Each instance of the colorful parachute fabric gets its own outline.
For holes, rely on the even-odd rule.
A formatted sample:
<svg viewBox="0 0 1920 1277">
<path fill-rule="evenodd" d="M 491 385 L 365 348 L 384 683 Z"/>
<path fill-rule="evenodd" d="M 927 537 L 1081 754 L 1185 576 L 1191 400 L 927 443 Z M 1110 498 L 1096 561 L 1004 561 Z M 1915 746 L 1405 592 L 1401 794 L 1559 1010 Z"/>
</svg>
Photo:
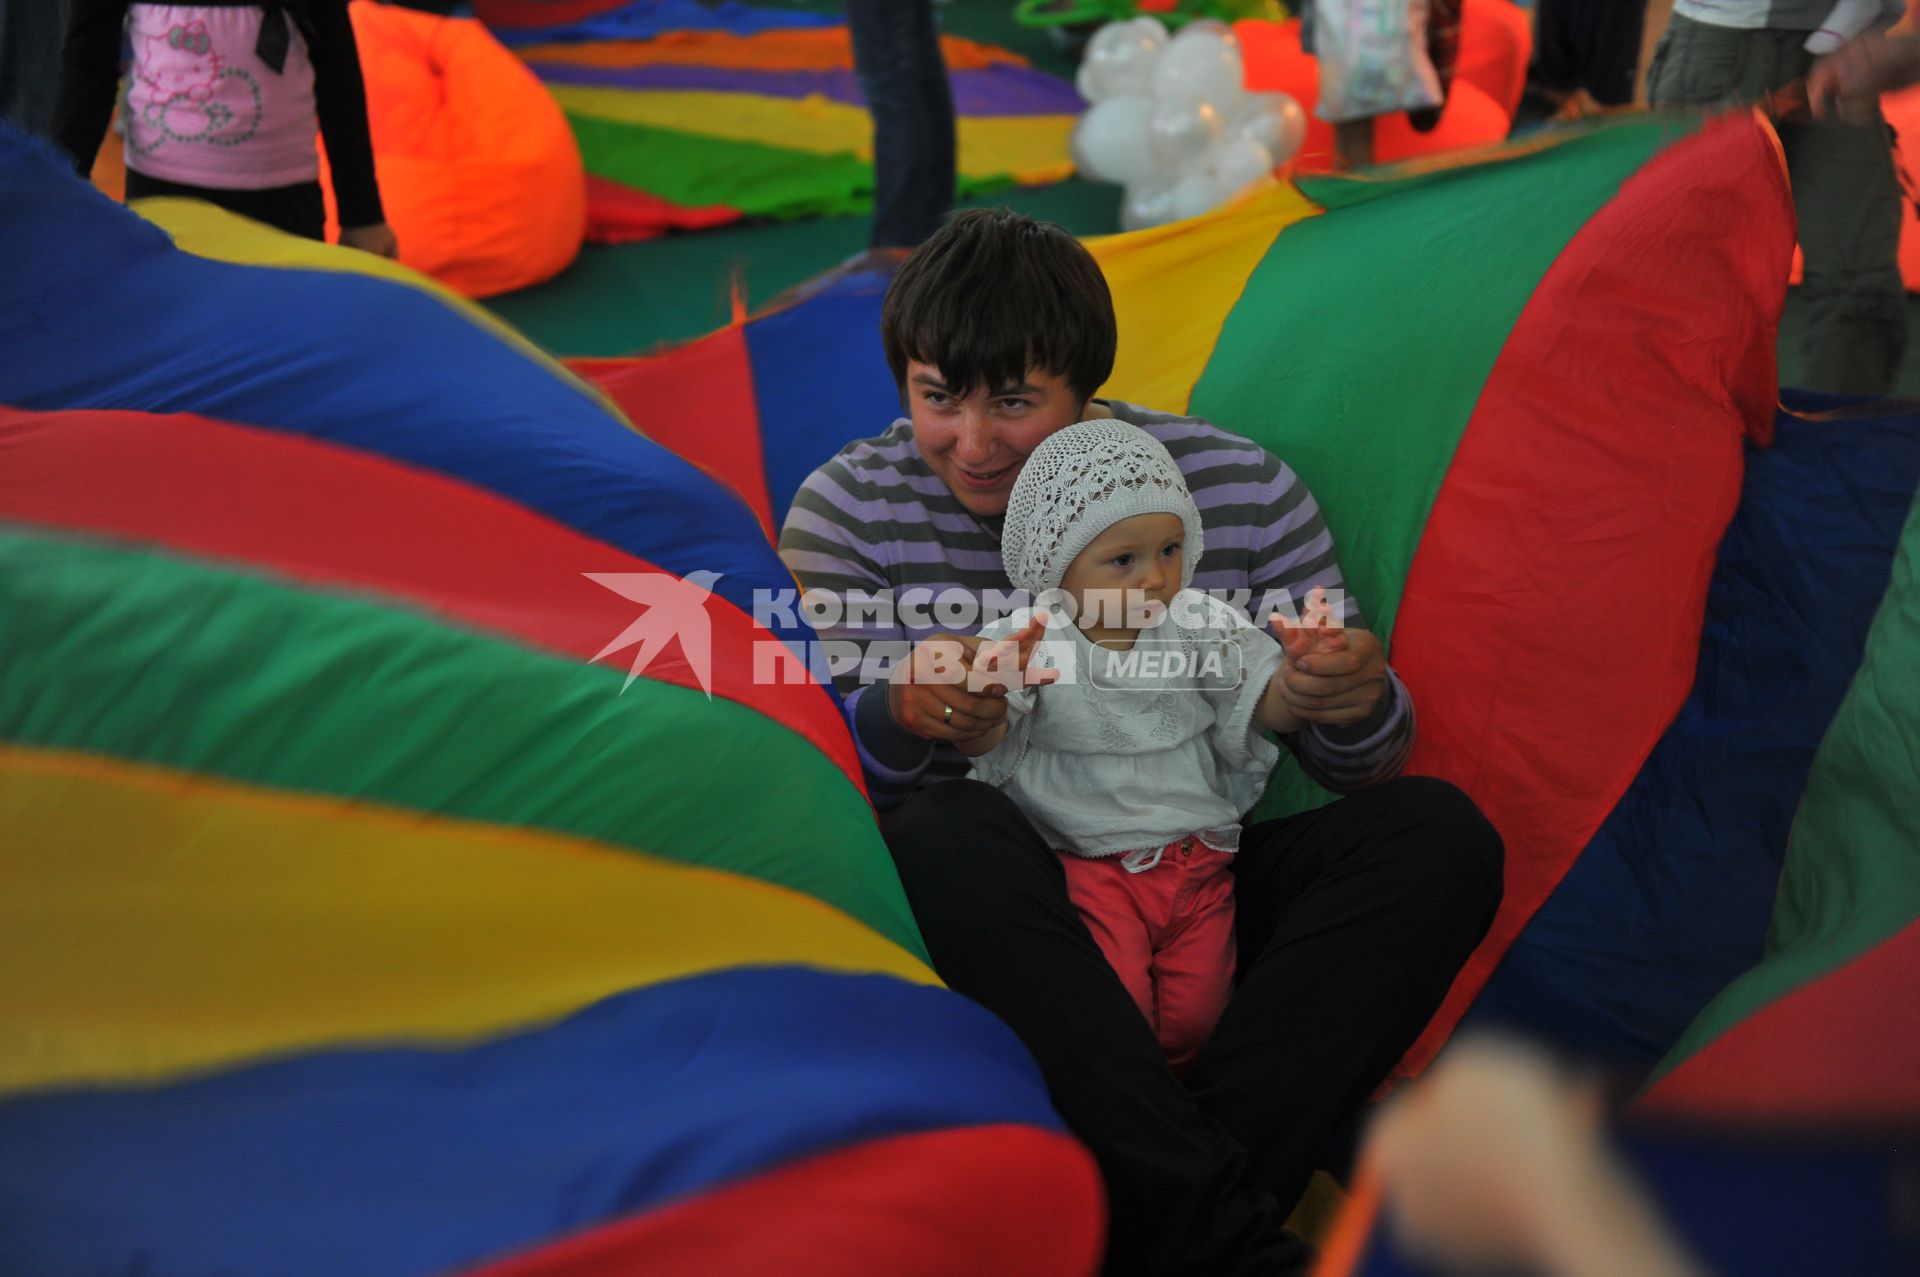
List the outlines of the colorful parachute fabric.
<svg viewBox="0 0 1920 1277">
<path fill-rule="evenodd" d="M 1287 190 L 1194 224 L 1094 242 L 1123 319 L 1113 396 L 1202 412 L 1260 438 L 1307 476 L 1340 536 L 1345 567 L 1416 694 L 1424 740 L 1414 768 L 1454 776 L 1507 832 L 1510 894 L 1494 933 L 1407 1067 L 1416 1069 L 1518 935 L 1474 1010 L 1640 1076 L 1671 1051 L 1641 1107 L 1648 1115 L 1886 1124 L 1920 1116 L 1920 1047 L 1908 1009 L 1920 998 L 1920 878 L 1910 797 L 1920 790 L 1915 579 L 1920 422 L 1905 405 L 1848 405 L 1801 396 L 1774 408 L 1773 337 L 1792 222 L 1776 151 L 1764 127 L 1737 116 L 1705 127 L 1653 118 L 1543 139 L 1482 164 L 1434 168 L 1396 180 L 1309 185 L 1319 207 Z M 813 460 L 898 412 L 874 335 L 884 280 L 866 274 L 659 358 L 575 364 L 644 422 L 657 411 L 687 454 L 743 494 L 770 527 Z M 1905 1272 L 1890 1206 L 1899 1163 L 1885 1144 L 1805 1143 L 1748 1131 L 1725 1138 L 1638 1132 L 1627 1149 L 1697 1251 L 1725 1272 Z M 1413 1272 L 1383 1238 L 1355 1243 L 1367 1274 Z M 848 370 L 831 400 L 802 392 L 819 366 Z M 723 386 L 732 397 L 700 407 L 698 388 Z M 1275 802 L 1307 800 L 1283 778 Z"/>
<path fill-rule="evenodd" d="M 1911 498 L 1920 476 L 1920 421 L 1908 410 L 1874 423 L 1894 435 L 1895 445 L 1848 458 L 1845 500 L 1795 542 L 1800 587 L 1782 602 L 1798 608 L 1806 668 L 1837 667 L 1850 675 L 1818 741 L 1792 823 L 1764 958 L 1719 993 L 1660 1064 L 1641 1106 L 1654 1112 L 1735 1116 L 1759 1113 L 1811 1122 L 1881 1123 L 1890 1118 L 1920 1126 L 1920 1022 L 1910 1012 L 1920 1001 L 1920 813 L 1913 800 L 1920 787 L 1920 545 L 1920 508 Z M 1818 551 L 1823 562 L 1870 557 L 1865 589 L 1844 591 L 1844 567 L 1831 578 L 1803 561 Z M 1871 441 L 1857 423 L 1829 419 L 1812 426 Z M 1891 579 L 1871 569 L 1891 559 Z"/>
<path fill-rule="evenodd" d="M 1667 1054 L 1617 1145 L 1707 1271 L 1788 1277 L 1810 1272 L 1904 1274 L 1920 1263 L 1920 1235 L 1900 1205 L 1913 1169 L 1912 1133 L 1920 1128 L 1920 1036 L 1909 1010 L 1920 998 L 1920 858 L 1910 795 L 1920 790 L 1916 550 L 1920 550 L 1920 418 L 1910 405 L 1788 394 L 1769 448 L 1749 448 L 1746 487 L 1715 567 L 1696 683 L 1683 709 L 1599 834 L 1508 955 L 1468 1019 L 1523 1030 L 1634 1079 Z M 1353 1240 L 1353 1262 L 1321 1277 L 1427 1273 L 1377 1230 Z M 1357 1235 L 1372 1221 L 1369 1213 L 1348 1223 Z"/>
<path fill-rule="evenodd" d="M 1749 446 L 1742 504 L 1719 549 L 1694 686 L 1678 716 L 1564 883 L 1521 936 L 1483 994 L 1470 1019 L 1520 1027 L 1630 1080 L 1646 1077 L 1713 996 L 1759 960 L 1790 838 L 1817 751 L 1858 673 L 1920 477 L 1920 418 L 1901 405 L 1849 405 L 1798 394 L 1780 410 L 1770 447 Z M 1820 1045 L 1823 1066 L 1807 1070 L 1806 1082 L 1840 1079 L 1857 1066 L 1850 1045 L 1889 1064 L 1899 1056 L 1884 1032 Z M 1897 893 L 1864 899 L 1836 880 L 1832 897 L 1864 909 L 1895 904 Z M 1774 1107 L 1785 1103 L 1790 1087 L 1771 1075 L 1763 1081 Z M 1842 857 L 1828 857 L 1826 872 L 1849 878 Z M 1891 854 L 1895 845 L 1879 835 L 1861 844 Z M 1876 785 L 1859 785 L 1851 797 L 1870 804 Z M 1747 1090 L 1719 1079 L 1729 1101 Z"/>
<path fill-rule="evenodd" d="M 1493 931 L 1406 1068 L 1424 1064 L 1510 944 L 1617 804 L 1689 690 L 1713 554 L 1740 491 L 1743 438 L 1769 432 L 1775 389 L 1771 341 L 1792 234 L 1791 209 L 1773 137 L 1755 120 L 1648 117 L 1506 149 L 1484 164 L 1437 164 L 1390 179 L 1323 183 L 1274 193 L 1201 221 L 1094 242 L 1119 310 L 1121 347 L 1108 394 L 1134 402 L 1196 411 L 1260 441 L 1305 476 L 1337 532 L 1346 575 L 1419 704 L 1421 742 L 1411 770 L 1452 778 L 1475 796 L 1507 837 L 1507 899 Z M 881 283 L 870 275 L 660 358 L 578 364 L 651 430 L 683 431 L 690 456 L 735 488 L 773 526 L 806 470 L 846 440 L 898 414 L 874 334 Z M 1292 769 L 1281 769 L 1266 811 L 1317 801 Z M 803 390 L 818 367 L 848 370 L 831 398 Z M 1637 598 L 1661 600 L 1633 617 L 1633 642 L 1621 643 L 1622 607 Z M 736 387 L 701 417 L 699 387 Z"/>
<path fill-rule="evenodd" d="M 711 7 L 649 0 L 553 6 L 522 0 L 499 0 L 476 8 L 551 89 L 575 129 L 589 176 L 589 239 L 601 242 L 637 241 L 671 229 L 698 229 L 752 217 L 786 218 L 863 212 L 870 208 L 873 188 L 871 122 L 854 70 L 847 29 L 818 16 L 733 4 Z M 963 197 L 1017 184 L 1040 185 L 1071 175 L 1067 138 L 1083 104 L 1070 83 L 1033 68 L 1012 52 L 953 37 L 942 37 L 958 118 L 958 188 Z"/>
<path fill-rule="evenodd" d="M 805 633 L 754 611 L 754 594 L 792 586 L 752 517 L 722 488 L 626 424 L 596 392 L 403 268 L 250 227 L 195 201 L 148 204 L 178 242 L 68 176 L 54 157 L 0 131 L 0 343 L 0 965 L 0 1270 L 25 1273 L 435 1274 L 790 1273 L 1088 1273 L 1103 1234 L 1097 1172 L 1053 1116 L 1038 1071 L 1003 1025 L 937 986 L 883 850 L 833 694 L 813 682 L 755 681 L 753 667 Z"/>
</svg>

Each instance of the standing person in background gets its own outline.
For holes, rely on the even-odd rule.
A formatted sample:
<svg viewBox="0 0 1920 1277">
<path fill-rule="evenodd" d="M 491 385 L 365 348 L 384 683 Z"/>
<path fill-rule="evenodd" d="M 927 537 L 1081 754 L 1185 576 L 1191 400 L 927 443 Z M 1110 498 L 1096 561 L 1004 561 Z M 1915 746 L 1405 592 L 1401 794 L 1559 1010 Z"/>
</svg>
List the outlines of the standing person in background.
<svg viewBox="0 0 1920 1277">
<path fill-rule="evenodd" d="M 1634 102 L 1647 6 L 1646 0 L 1536 0 L 1533 23 L 1534 40 L 1525 93 L 1515 121 L 1520 127 L 1552 118 L 1577 118 L 1603 108 L 1626 106 Z"/>
<path fill-rule="evenodd" d="M 10 119 L 35 135 L 44 135 L 51 125 L 57 78 L 57 69 L 67 0 L 8 0 L 0 5 L 0 118 Z"/>
<path fill-rule="evenodd" d="M 1809 312 L 1805 351 L 1808 389 L 1879 396 L 1889 390 L 1906 342 L 1905 292 L 1897 261 L 1902 197 L 1894 169 L 1890 131 L 1876 103 L 1860 106 L 1855 124 L 1780 121 L 1777 126 L 1789 170 L 1805 262 L 1803 291 Z M 1826 24 L 1833 0 L 1676 0 L 1671 22 L 1657 49 L 1648 77 L 1649 101 L 1656 106 L 1752 103 L 1810 73 L 1816 56 L 1806 46 Z M 1889 21 L 1905 6 L 1895 0 L 1886 8 Z"/>
<path fill-rule="evenodd" d="M 955 109 L 931 0 L 848 0 L 847 11 L 857 73 L 874 122 L 875 210 L 870 244 L 873 249 L 910 249 L 931 235 L 952 206 L 955 193 L 956 137 Z"/>
<path fill-rule="evenodd" d="M 112 115 L 123 31 L 131 56 L 124 102 L 128 199 L 169 195 L 201 199 L 296 235 L 323 239 L 325 215 L 314 136 L 316 116 L 327 146 L 342 244 L 395 258 L 398 243 L 384 219 L 377 187 L 361 67 L 345 0 L 275 0 L 267 4 L 217 0 L 185 5 L 150 4 L 126 0 L 74 0 L 65 42 L 53 135 L 83 178 L 88 175 Z"/>
</svg>

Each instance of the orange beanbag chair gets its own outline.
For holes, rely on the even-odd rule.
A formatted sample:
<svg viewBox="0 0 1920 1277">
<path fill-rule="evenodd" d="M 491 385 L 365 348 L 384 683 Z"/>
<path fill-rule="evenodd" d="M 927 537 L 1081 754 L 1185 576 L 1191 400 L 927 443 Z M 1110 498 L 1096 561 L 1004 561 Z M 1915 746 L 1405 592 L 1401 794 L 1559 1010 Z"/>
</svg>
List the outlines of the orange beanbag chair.
<svg viewBox="0 0 1920 1277">
<path fill-rule="evenodd" d="M 1456 83 L 1463 81 L 1474 85 L 1500 106 L 1509 119 L 1516 112 L 1524 92 L 1532 41 L 1530 12 L 1509 0 L 1474 0 L 1462 9 L 1460 40 L 1455 69 Z"/>
<path fill-rule="evenodd" d="M 583 239 L 586 217 L 586 176 L 573 132 L 551 95 L 523 64 L 477 22 L 356 0 L 350 9 L 367 88 L 369 118 L 383 208 L 400 244 L 401 261 L 471 298 L 518 290 L 552 277 L 573 262 Z M 329 201 L 329 239 L 338 235 Z"/>
</svg>

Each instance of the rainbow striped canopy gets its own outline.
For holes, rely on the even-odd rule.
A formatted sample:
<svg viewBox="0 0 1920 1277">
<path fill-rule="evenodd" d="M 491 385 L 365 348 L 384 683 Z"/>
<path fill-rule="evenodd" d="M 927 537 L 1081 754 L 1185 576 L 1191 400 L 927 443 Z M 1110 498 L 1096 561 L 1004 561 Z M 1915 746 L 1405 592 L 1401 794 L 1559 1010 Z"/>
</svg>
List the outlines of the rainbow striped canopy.
<svg viewBox="0 0 1920 1277">
<path fill-rule="evenodd" d="M 754 661 L 801 634 L 753 620 L 752 595 L 792 585 L 755 522 L 718 484 L 630 428 L 597 393 L 451 295 L 373 258 L 291 240 L 190 201 L 147 206 L 175 238 L 105 200 L 12 132 L 0 133 L 0 331 L 0 965 L 0 1267 L 27 1273 L 631 1273 L 637 1255 L 664 1271 L 874 1274 L 932 1253 L 947 1274 L 1088 1272 L 1103 1236 L 1097 1173 L 1054 1116 L 1037 1070 L 1006 1028 L 935 981 L 880 841 L 834 696 L 815 683 L 754 682 Z M 706 671 L 686 628 L 631 681 L 626 651 L 593 663 L 647 609 L 604 583 L 690 589 L 714 659 Z"/>
<path fill-rule="evenodd" d="M 504 1259 L 497 1272 L 614 1271 L 622 1254 L 708 1271 L 883 1272 L 904 1253 L 967 1272 L 1086 1271 L 1099 1242 L 1098 1189 L 1083 1154 L 1057 1128 L 1031 1064 L 994 1021 L 930 985 L 827 689 L 753 682 L 754 645 L 804 638 L 753 621 L 752 592 L 788 583 L 764 536 L 811 465 L 897 412 L 873 328 L 881 283 L 864 276 L 655 360 L 580 363 L 607 398 L 402 273 L 155 202 L 179 250 L 10 141 L 0 156 L 0 218 L 23 265 L 0 282 L 9 359 L 0 371 L 0 620 L 9 657 L 0 721 L 0 856 L 7 1090 L 0 1102 L 0 1234 L 27 1239 L 32 1271 L 444 1271 Z M 1095 242 L 1122 319 L 1112 396 L 1207 414 L 1284 456 L 1327 508 L 1350 580 L 1421 707 L 1418 769 L 1462 783 L 1507 836 L 1509 890 L 1493 934 L 1404 1068 L 1421 1067 L 1508 952 L 1566 959 L 1533 1004 L 1652 1059 L 1760 949 L 1767 859 L 1792 850 L 1771 956 L 1723 993 L 1655 1088 L 1794 1102 L 1804 1112 L 1918 1109 L 1911 1005 L 1913 741 L 1911 545 L 1894 557 L 1920 468 L 1908 423 L 1777 420 L 1771 350 L 1793 222 L 1774 139 L 1757 120 L 1646 117 L 1382 179 L 1279 189 L 1207 220 Z M 637 609 L 585 574 L 651 573 L 712 590 L 712 699 L 690 664 L 655 661 L 622 695 L 627 663 L 591 664 Z M 1810 1068 L 1778 1066 L 1809 1033 L 1795 1005 L 1851 1017 Z M 1874 499 L 1816 545 L 1798 500 Z M 1835 629 L 1796 591 L 1801 560 L 1844 597 Z M 1648 983 L 1677 951 L 1708 986 Z M 1269 805 L 1313 800 L 1283 771 Z M 1624 929 L 1643 943 L 1582 951 Z"/>
</svg>

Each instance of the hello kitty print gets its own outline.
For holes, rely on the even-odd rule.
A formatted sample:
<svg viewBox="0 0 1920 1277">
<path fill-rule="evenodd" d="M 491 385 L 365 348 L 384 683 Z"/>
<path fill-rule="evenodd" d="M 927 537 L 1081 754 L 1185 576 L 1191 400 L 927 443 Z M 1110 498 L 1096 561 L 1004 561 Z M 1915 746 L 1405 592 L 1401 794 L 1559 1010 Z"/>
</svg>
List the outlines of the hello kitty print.
<svg viewBox="0 0 1920 1277">
<path fill-rule="evenodd" d="M 155 5 L 131 4 L 128 11 L 128 43 L 133 55 L 127 78 L 125 109 L 128 166 L 149 176 L 185 184 L 228 189 L 263 189 L 314 180 L 318 174 L 312 67 L 304 38 L 294 29 L 285 65 L 276 73 L 254 53 L 263 13 L 258 7 Z"/>
</svg>

